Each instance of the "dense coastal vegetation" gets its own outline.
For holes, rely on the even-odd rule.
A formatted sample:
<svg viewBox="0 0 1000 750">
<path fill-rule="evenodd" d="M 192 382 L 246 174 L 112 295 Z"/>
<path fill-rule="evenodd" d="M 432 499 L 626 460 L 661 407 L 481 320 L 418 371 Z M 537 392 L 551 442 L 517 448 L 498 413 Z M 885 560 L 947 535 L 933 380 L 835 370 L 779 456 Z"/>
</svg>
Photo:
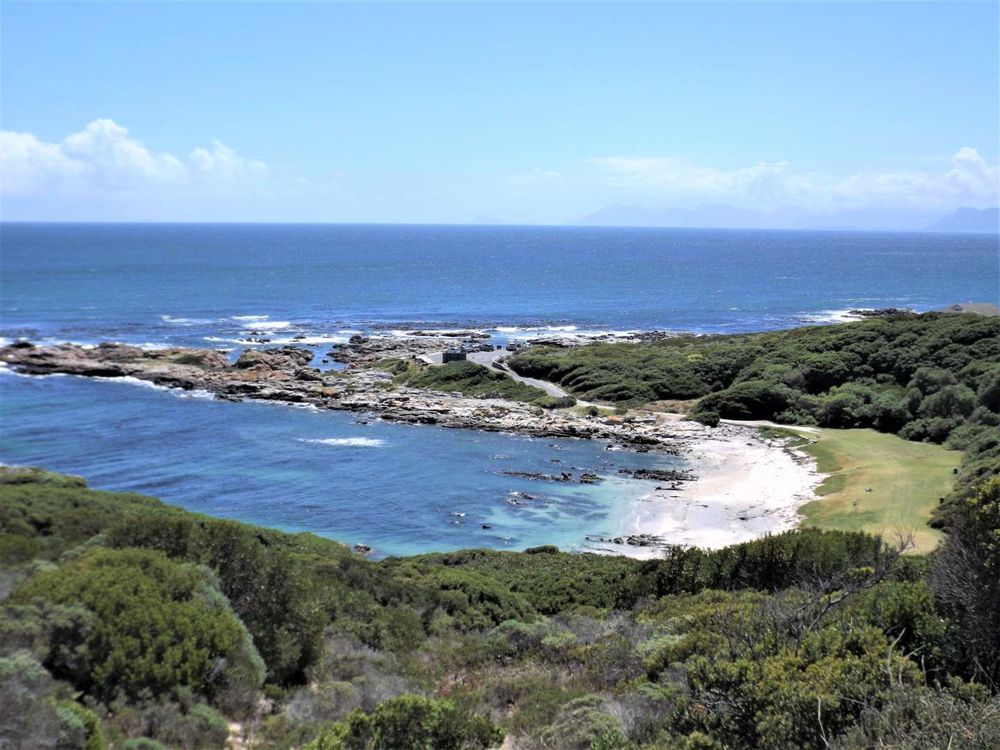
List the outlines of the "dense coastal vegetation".
<svg viewBox="0 0 1000 750">
<path fill-rule="evenodd" d="M 0 552 L 3 561 L 2 696 L 5 707 L 0 734 L 14 747 L 220 748 L 236 727 L 254 748 L 496 748 L 505 733 L 527 748 L 732 748 L 869 747 L 879 741 L 897 747 L 995 747 L 1000 735 L 995 693 L 1000 677 L 1000 546 L 1000 477 L 981 480 L 959 493 L 943 515 L 946 543 L 929 558 L 900 557 L 895 543 L 859 533 L 800 530 L 713 552 L 673 548 L 660 561 L 570 554 L 544 547 L 517 554 L 480 550 L 369 562 L 336 542 L 199 516 L 140 496 L 89 490 L 80 479 L 40 471 L 7 470 L 0 485 Z"/>
<path fill-rule="evenodd" d="M 840 325 L 809 327 L 757 334 L 671 337 L 648 343 L 604 343 L 572 348 L 532 347 L 510 359 L 510 367 L 518 373 L 555 382 L 584 399 L 642 405 L 660 400 L 698 400 L 692 412 L 696 418 L 768 419 L 782 423 L 842 428 L 865 427 L 896 433 L 908 439 L 952 443 L 961 450 L 990 433 L 1000 424 L 1000 318 L 965 314 L 892 315 Z"/>
<path fill-rule="evenodd" d="M 563 553 L 549 546 L 518 553 L 471 550 L 371 562 L 335 541 L 196 515 L 143 496 L 92 490 L 80 479 L 38 470 L 8 469 L 0 473 L 0 736 L 13 748 L 220 748 L 237 739 L 240 747 L 327 750 L 440 750 L 500 747 L 576 750 L 772 748 L 993 748 L 1000 744 L 1000 473 L 1000 321 L 959 315 L 925 315 L 751 336 L 531 350 L 513 359 L 520 372 L 554 379 L 583 397 L 628 403 L 701 398 L 693 413 L 880 429 L 915 441 L 937 441 L 964 450 L 952 490 L 935 511 L 942 540 L 931 554 L 904 555 L 912 540 L 869 535 L 863 523 L 838 530 L 802 529 L 715 551 L 672 547 L 655 560 Z M 464 366 L 421 371 L 401 367 L 396 377 L 479 380 L 483 373 Z M 883 441 L 870 441 L 867 454 L 895 456 Z"/>
</svg>

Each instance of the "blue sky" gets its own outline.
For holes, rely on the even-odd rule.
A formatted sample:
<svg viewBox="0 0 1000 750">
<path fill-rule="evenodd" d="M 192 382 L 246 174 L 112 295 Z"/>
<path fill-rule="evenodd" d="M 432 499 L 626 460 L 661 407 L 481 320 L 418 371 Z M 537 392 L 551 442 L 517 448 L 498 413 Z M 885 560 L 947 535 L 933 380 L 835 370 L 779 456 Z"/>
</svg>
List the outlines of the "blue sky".
<svg viewBox="0 0 1000 750">
<path fill-rule="evenodd" d="M 29 3 L 3 2 L 0 113 L 4 219 L 373 221 L 468 222 L 481 215 L 516 222 L 566 223 L 613 204 L 696 212 L 715 205 L 782 215 L 940 215 L 963 205 L 982 207 L 997 204 L 998 116 L 998 13 L 996 3 L 733 3 L 580 4 L 112 3 Z"/>
</svg>

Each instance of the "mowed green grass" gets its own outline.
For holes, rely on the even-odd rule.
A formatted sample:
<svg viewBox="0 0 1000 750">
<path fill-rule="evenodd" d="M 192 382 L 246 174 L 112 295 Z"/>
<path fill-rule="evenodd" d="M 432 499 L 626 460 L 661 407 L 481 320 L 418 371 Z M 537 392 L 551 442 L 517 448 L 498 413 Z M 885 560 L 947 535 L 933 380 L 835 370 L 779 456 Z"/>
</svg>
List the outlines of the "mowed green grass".
<svg viewBox="0 0 1000 750">
<path fill-rule="evenodd" d="M 822 429 L 819 438 L 803 448 L 817 458 L 818 471 L 831 475 L 817 488 L 819 499 L 802 506 L 803 525 L 830 529 L 879 533 L 891 541 L 897 531 L 912 533 L 916 552 L 922 553 L 932 551 L 942 534 L 928 525 L 931 514 L 941 498 L 949 493 L 954 483 L 954 470 L 959 464 L 962 454 L 933 444 L 910 442 L 896 436 L 865 429 Z"/>
</svg>

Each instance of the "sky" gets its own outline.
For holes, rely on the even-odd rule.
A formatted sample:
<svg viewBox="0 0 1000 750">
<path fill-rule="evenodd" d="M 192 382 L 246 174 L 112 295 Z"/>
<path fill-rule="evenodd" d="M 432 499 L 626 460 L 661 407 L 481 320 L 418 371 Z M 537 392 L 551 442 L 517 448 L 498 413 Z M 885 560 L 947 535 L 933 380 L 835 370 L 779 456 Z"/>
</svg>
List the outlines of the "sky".
<svg viewBox="0 0 1000 750">
<path fill-rule="evenodd" d="M 961 208 L 998 205 L 1000 21 L 996 2 L 462 3 L 28 2 L 5 0 L 0 6 L 0 215 L 5 220 L 580 223 L 596 212 L 638 210 L 711 223 L 724 213 L 764 217 L 775 224 L 858 222 L 921 224 Z"/>
</svg>

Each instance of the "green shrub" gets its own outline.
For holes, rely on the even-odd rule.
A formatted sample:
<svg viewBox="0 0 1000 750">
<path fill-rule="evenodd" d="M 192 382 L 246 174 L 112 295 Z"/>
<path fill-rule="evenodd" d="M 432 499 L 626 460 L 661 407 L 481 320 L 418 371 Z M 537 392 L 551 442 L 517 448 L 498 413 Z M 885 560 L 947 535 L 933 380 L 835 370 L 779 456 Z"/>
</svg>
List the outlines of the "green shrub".
<svg viewBox="0 0 1000 750">
<path fill-rule="evenodd" d="M 571 701 L 562 707 L 553 722 L 541 732 L 541 737 L 545 747 L 563 750 L 590 750 L 600 739 L 620 735 L 623 729 L 621 721 L 608 713 L 604 702 L 599 696 L 588 695 Z"/>
<path fill-rule="evenodd" d="M 56 705 L 60 720 L 60 748 L 78 748 L 82 750 L 106 750 L 107 742 L 104 736 L 99 718 L 94 712 L 73 701 L 61 701 Z"/>
<path fill-rule="evenodd" d="M 172 513 L 147 515 L 122 521 L 108 531 L 108 544 L 117 547 L 141 547 L 160 550 L 174 557 L 208 566 L 218 575 L 220 588 L 253 637 L 253 642 L 267 666 L 269 679 L 280 684 L 301 682 L 306 668 L 316 659 L 325 619 L 320 604 L 321 590 L 316 576 L 311 573 L 301 547 L 307 536 L 294 537 L 232 522 L 205 518 L 187 514 Z M 329 543 L 322 547 L 329 550 L 334 560 L 346 550 L 340 545 Z"/>
<path fill-rule="evenodd" d="M 850 609 L 850 614 L 864 623 L 877 627 L 890 637 L 899 649 L 925 668 L 927 672 L 935 675 L 943 673 L 948 664 L 951 645 L 948 621 L 936 611 L 933 593 L 923 580 L 913 582 L 901 581 L 885 582 L 860 596 Z"/>
<path fill-rule="evenodd" d="M 414 695 L 406 695 L 380 704 L 371 714 L 355 712 L 342 723 L 328 730 L 307 746 L 305 750 L 483 750 L 498 745 L 503 739 L 505 733 L 485 719 L 462 711 L 449 701 L 429 699 Z"/>
<path fill-rule="evenodd" d="M 576 399 L 571 396 L 555 396 L 547 395 L 530 402 L 540 407 L 547 409 L 553 409 L 570 408 L 576 404 Z"/>
<path fill-rule="evenodd" d="M 721 420 L 719 413 L 713 410 L 700 410 L 691 414 L 690 419 L 691 419 L 709 427 L 716 427 L 720 424 Z"/>
<path fill-rule="evenodd" d="M 762 380 L 740 382 L 723 391 L 707 395 L 699 404 L 699 411 L 714 411 L 724 418 L 739 419 L 767 419 L 787 410 L 795 403 L 795 391 L 787 386 Z"/>
<path fill-rule="evenodd" d="M 164 507 L 159 501 L 130 493 L 99 492 L 87 489 L 82 479 L 54 474 L 40 470 L 27 470 L 16 472 L 0 472 L 0 563 L 17 563 L 36 558 L 53 560 L 68 550 L 96 536 L 109 526 L 132 512 Z"/>
<path fill-rule="evenodd" d="M 193 730 L 198 733 L 201 744 L 211 747 L 220 747 L 224 745 L 229 735 L 229 728 L 227 720 L 208 704 L 200 703 L 191 708 L 187 715 Z"/>
<path fill-rule="evenodd" d="M 868 707 L 862 712 L 856 725 L 847 729 L 842 737 L 834 741 L 833 750 L 867 750 L 871 748 L 892 748 L 896 750 L 924 750 L 928 748 L 962 748 L 966 750 L 992 750 L 1000 746 L 1000 711 L 997 706 L 997 699 L 980 686 L 962 686 L 951 689 L 934 689 L 923 687 L 894 690 L 882 704 Z"/>
<path fill-rule="evenodd" d="M 119 694 L 131 697 L 166 694 L 185 686 L 209 696 L 225 685 L 225 675 L 217 669 L 219 659 L 240 661 L 240 650 L 244 643 L 242 626 L 203 569 L 173 562 L 162 553 L 140 550 L 97 550 L 73 562 L 35 576 L 14 593 L 14 602 L 26 603 L 38 599 L 58 605 L 80 606 L 95 614 L 91 629 L 66 633 L 51 645 L 45 663 L 56 675 L 73 683 L 79 689 L 107 702 Z"/>
<path fill-rule="evenodd" d="M 1000 683 L 1000 609 L 1000 460 L 993 459 L 992 477 L 981 480 L 963 491 L 951 506 L 946 517 L 947 538 L 933 557 L 929 579 L 939 609 L 952 623 L 951 641 L 957 652 L 953 671 L 969 679 L 975 679 L 994 685 Z"/>
<path fill-rule="evenodd" d="M 915 685 L 919 677 L 918 667 L 890 648 L 890 643 L 882 633 L 874 629 L 856 629 L 845 633 L 837 628 L 827 628 L 807 635 L 799 645 L 788 644 L 769 656 L 757 656 L 751 653 L 734 658 L 723 653 L 693 655 L 685 663 L 692 699 L 683 709 L 684 721 L 721 740 L 725 746 L 767 748 L 771 750 L 798 750 L 805 747 L 822 747 L 824 735 L 836 736 L 852 724 L 867 704 L 882 701 L 895 683 Z M 711 700 L 713 695 L 727 695 L 726 709 L 705 714 L 699 711 L 699 702 Z"/>
<path fill-rule="evenodd" d="M 55 748 L 60 734 L 60 718 L 52 702 L 53 680 L 48 671 L 26 651 L 21 651 L 0 660 L 0 737 L 5 747 L 18 748 Z"/>
</svg>

